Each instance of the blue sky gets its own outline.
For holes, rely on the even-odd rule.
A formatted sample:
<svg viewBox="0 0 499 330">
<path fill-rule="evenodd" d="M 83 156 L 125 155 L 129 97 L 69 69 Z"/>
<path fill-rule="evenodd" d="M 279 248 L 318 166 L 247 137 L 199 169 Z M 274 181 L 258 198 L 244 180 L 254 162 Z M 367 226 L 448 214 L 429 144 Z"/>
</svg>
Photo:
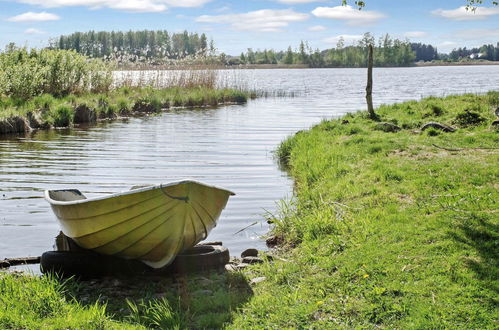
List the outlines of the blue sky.
<svg viewBox="0 0 499 330">
<path fill-rule="evenodd" d="M 323 49 L 335 46 L 339 36 L 343 36 L 347 44 L 354 41 L 365 32 L 371 32 L 378 37 L 385 33 L 400 38 L 408 38 L 412 41 L 430 43 L 438 47 L 439 51 L 446 52 L 461 46 L 479 46 L 485 43 L 499 43 L 499 6 L 493 6 L 489 0 L 474 13 L 466 12 L 461 6 L 465 6 L 465 0 L 398 0 L 367 0 L 367 5 L 360 13 L 351 2 L 353 7 L 341 7 L 341 0 L 256 0 L 230 1 L 224 0 L 0 0 L 0 48 L 10 42 L 35 47 L 45 46 L 49 38 L 78 31 L 99 30 L 115 30 L 164 29 L 174 32 L 182 31 L 203 32 L 214 39 L 219 50 L 235 56 L 249 47 L 256 49 L 272 48 L 277 50 L 285 49 L 290 45 L 296 47 L 301 40 L 307 40 L 312 47 Z"/>
</svg>

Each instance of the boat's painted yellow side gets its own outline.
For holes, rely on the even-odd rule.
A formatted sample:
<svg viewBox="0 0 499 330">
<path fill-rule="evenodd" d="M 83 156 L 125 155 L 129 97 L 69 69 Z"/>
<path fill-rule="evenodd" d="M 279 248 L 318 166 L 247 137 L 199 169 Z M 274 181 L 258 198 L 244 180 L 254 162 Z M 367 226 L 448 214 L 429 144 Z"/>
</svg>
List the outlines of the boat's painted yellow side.
<svg viewBox="0 0 499 330">
<path fill-rule="evenodd" d="M 211 229 L 215 227 L 217 221 L 229 198 L 233 193 L 227 190 L 207 185 L 194 181 L 182 181 L 173 183 L 137 189 L 101 198 L 86 199 L 78 190 L 58 190 L 46 191 L 45 195 L 60 223 L 64 233 L 82 247 L 99 253 L 140 260 L 154 268 L 162 267 L 170 263 L 181 250 L 191 247 L 206 238 Z"/>
</svg>

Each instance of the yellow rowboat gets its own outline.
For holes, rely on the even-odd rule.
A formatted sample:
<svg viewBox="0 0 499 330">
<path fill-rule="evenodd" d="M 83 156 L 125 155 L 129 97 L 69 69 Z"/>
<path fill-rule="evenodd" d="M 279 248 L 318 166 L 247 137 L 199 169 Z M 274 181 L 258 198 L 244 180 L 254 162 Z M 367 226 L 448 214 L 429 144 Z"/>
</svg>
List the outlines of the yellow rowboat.
<svg viewBox="0 0 499 330">
<path fill-rule="evenodd" d="M 211 229 L 215 227 L 216 223 L 230 196 L 235 194 L 230 191 L 194 181 L 187 180 L 167 184 L 138 188 L 108 196 L 88 199 L 78 190 L 45 190 L 45 198 L 50 204 L 62 227 L 63 233 L 75 241 L 80 247 L 100 253 L 130 259 L 137 259 L 154 268 L 160 268 L 172 262 L 177 254 L 183 250 L 192 247 L 206 238 Z"/>
</svg>

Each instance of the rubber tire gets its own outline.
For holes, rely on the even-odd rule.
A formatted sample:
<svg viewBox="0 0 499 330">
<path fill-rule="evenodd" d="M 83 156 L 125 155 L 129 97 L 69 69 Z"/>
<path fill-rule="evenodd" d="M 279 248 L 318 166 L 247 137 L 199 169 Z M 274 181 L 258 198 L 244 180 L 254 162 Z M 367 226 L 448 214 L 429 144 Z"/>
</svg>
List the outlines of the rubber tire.
<svg viewBox="0 0 499 330">
<path fill-rule="evenodd" d="M 202 271 L 218 269 L 223 269 L 228 262 L 229 264 L 230 256 L 229 251 L 226 247 L 215 245 L 197 245 L 189 249 L 185 250 L 178 254 L 173 263 L 168 268 L 177 273 L 197 272 Z"/>
<path fill-rule="evenodd" d="M 223 246 L 209 245 L 197 245 L 192 248 L 185 250 L 178 254 L 172 263 L 168 266 L 158 269 L 154 269 L 137 260 L 128 260 L 115 257 L 102 255 L 91 251 L 74 252 L 64 251 L 50 251 L 42 254 L 40 262 L 40 269 L 42 273 L 55 273 L 63 277 L 96 278 L 106 276 L 125 276 L 145 274 L 164 274 L 198 272 L 210 270 L 223 269 L 230 259 L 229 250 Z"/>
<path fill-rule="evenodd" d="M 101 255 L 90 251 L 80 252 L 58 251 L 50 251 L 42 254 L 40 262 L 40 269 L 42 273 L 55 273 L 63 277 L 67 277 L 74 276 L 82 278 L 92 278 L 113 275 L 131 275 L 144 274 L 152 269 L 139 261 L 135 260 L 127 260 L 115 257 Z"/>
</svg>

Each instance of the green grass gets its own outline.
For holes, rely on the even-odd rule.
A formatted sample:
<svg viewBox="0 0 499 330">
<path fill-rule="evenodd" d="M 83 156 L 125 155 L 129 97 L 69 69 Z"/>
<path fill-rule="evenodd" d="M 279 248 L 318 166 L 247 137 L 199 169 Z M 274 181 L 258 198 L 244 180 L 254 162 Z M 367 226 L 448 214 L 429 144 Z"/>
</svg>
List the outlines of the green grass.
<svg viewBox="0 0 499 330">
<path fill-rule="evenodd" d="M 97 303 L 88 306 L 84 306 L 76 300 L 70 298 L 66 295 L 68 282 L 62 282 L 51 276 L 37 277 L 26 275 L 22 276 L 10 274 L 0 273 L 0 328 L 5 329 L 38 329 L 42 328 L 59 329 L 123 329 L 130 328 L 127 324 L 115 322 L 106 314 L 106 305 Z"/>
<path fill-rule="evenodd" d="M 421 101 L 380 107 L 377 111 L 383 121 L 397 124 L 404 129 L 394 134 L 376 130 L 376 123 L 368 120 L 366 113 L 356 113 L 337 120 L 325 121 L 308 131 L 299 133 L 283 142 L 276 154 L 288 167 L 296 182 L 296 197 L 281 206 L 281 213 L 270 220 L 274 223 L 273 233 L 284 243 L 286 261 L 252 268 L 253 276 L 265 276 L 269 279 L 257 287 L 254 296 L 233 322 L 232 328 L 377 328 L 445 328 L 488 329 L 497 328 L 498 256 L 499 223 L 498 219 L 499 133 L 489 127 L 494 117 L 493 112 L 499 105 L 499 93 L 493 92 L 483 96 L 469 95 L 425 99 Z M 417 130 L 423 123 L 435 121 L 456 126 L 458 130 L 452 133 L 430 130 L 423 132 Z M 447 151 L 434 145 L 462 151 Z"/>
<path fill-rule="evenodd" d="M 220 328 L 231 321 L 238 308 L 251 297 L 252 291 L 244 276 L 238 273 L 225 273 L 191 274 L 173 278 L 164 276 L 160 277 L 105 278 L 96 280 L 78 281 L 74 279 L 60 280 L 53 276 L 38 277 L 0 272 L 0 329 L 149 329 Z"/>
<path fill-rule="evenodd" d="M 156 113 L 171 107 L 195 108 L 220 105 L 232 103 L 244 103 L 253 96 L 248 92 L 230 89 L 215 89 L 203 87 L 183 88 L 173 88 L 157 89 L 148 87 L 138 88 L 123 87 L 106 93 L 91 93 L 79 95 L 71 95 L 57 98 L 47 94 L 35 97 L 27 101 L 6 97 L 0 97 L 0 121 L 17 116 L 27 118 L 29 112 L 42 120 L 41 127 L 68 127 L 73 125 L 74 110 L 83 104 L 96 113 L 96 118 L 104 119 L 130 115 L 135 111 Z"/>
</svg>

